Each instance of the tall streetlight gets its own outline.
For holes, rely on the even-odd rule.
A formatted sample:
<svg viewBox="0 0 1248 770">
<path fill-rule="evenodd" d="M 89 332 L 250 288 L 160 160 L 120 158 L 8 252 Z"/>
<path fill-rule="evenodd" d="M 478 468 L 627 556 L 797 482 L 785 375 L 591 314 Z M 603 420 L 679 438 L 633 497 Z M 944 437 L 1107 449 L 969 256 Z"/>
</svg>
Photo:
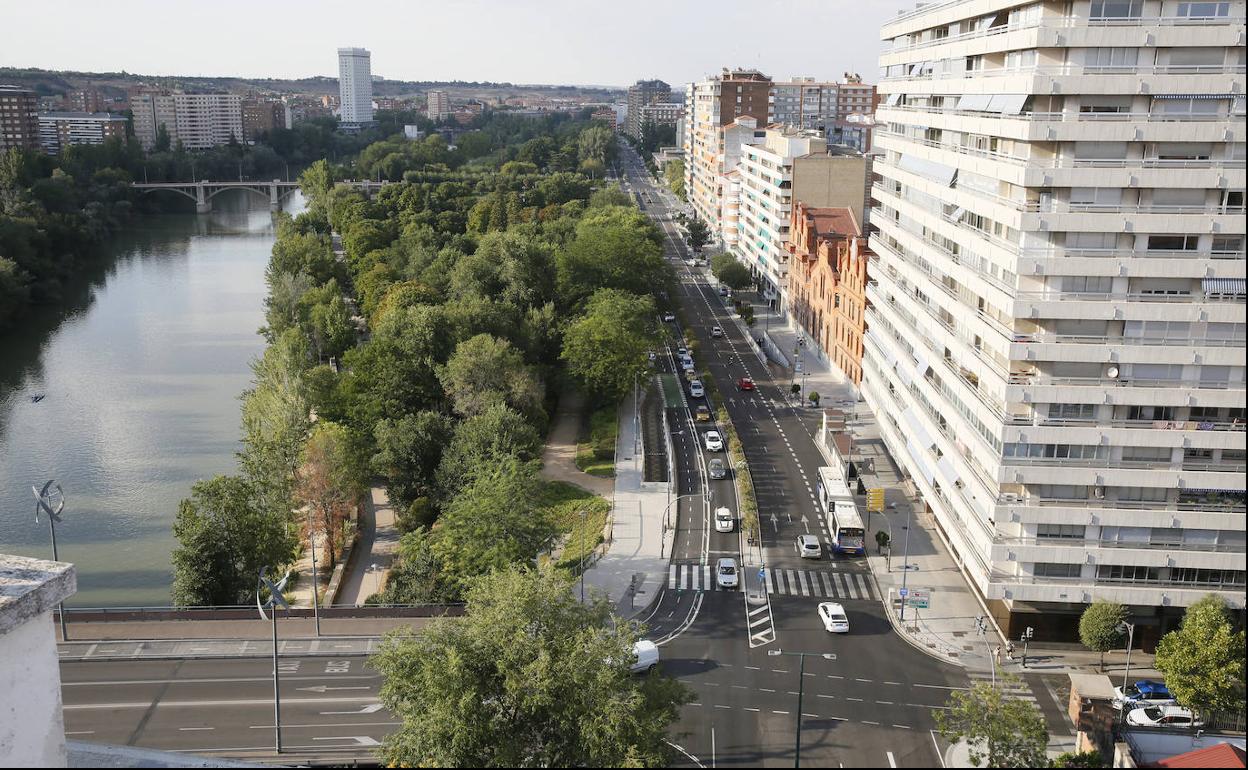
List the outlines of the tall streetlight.
<svg viewBox="0 0 1248 770">
<path fill-rule="evenodd" d="M 677 496 L 670 501 L 665 508 L 662 517 L 664 534 L 667 530 L 672 529 L 669 516 L 672 505 L 677 503 L 682 499 L 697 497 L 704 497 L 709 499 L 709 488 L 702 492 L 689 493 Z M 661 545 L 661 557 L 662 555 L 662 543 Z"/>
<path fill-rule="evenodd" d="M 272 624 L 274 704 L 275 734 L 275 752 L 279 755 L 282 751 L 280 716 L 280 702 L 277 629 L 277 610 L 281 608 L 290 609 L 282 593 L 290 576 L 290 571 L 275 585 L 265 577 L 268 567 L 267 565 L 260 570 L 256 592 L 257 606 L 262 619 L 271 619 Z M 264 601 L 261 594 L 268 590 L 268 600 Z M 269 610 L 269 617 L 265 613 L 266 606 Z"/>
<path fill-rule="evenodd" d="M 987 627 L 988 625 L 986 616 L 981 615 L 976 618 L 976 625 L 977 635 L 983 639 L 986 649 L 989 653 L 989 657 L 992 668 L 992 686 L 995 690 L 996 684 L 996 657 L 989 645 L 987 638 Z"/>
<path fill-rule="evenodd" d="M 316 551 L 317 545 L 317 533 L 314 527 L 309 529 L 311 551 L 312 579 L 312 599 L 314 614 L 315 635 L 319 637 L 321 632 L 319 613 L 319 586 Z"/>
<path fill-rule="evenodd" d="M 828 660 L 837 660 L 836 654 L 825 653 L 787 652 L 780 649 L 767 651 L 768 656 L 779 656 L 786 655 L 799 657 L 799 683 L 795 739 L 794 768 L 800 767 L 801 728 L 802 720 L 802 708 L 804 688 L 804 661 L 807 656 L 816 656 Z"/>
<path fill-rule="evenodd" d="M 900 621 L 904 624 L 905 618 L 907 583 L 909 569 L 908 558 L 908 547 L 910 532 L 912 525 L 912 518 L 913 504 L 907 505 L 907 520 L 903 562 L 902 603 L 900 614 Z"/>
<path fill-rule="evenodd" d="M 1130 657 L 1133 644 L 1133 637 L 1135 624 L 1124 621 L 1117 626 L 1119 633 L 1126 633 L 1128 637 L 1127 645 L 1126 666 L 1126 670 L 1124 673 L 1123 687 L 1124 691 L 1128 685 L 1130 666 Z"/>
<path fill-rule="evenodd" d="M 578 565 L 580 588 L 580 599 L 583 604 L 585 597 L 584 578 L 585 568 L 584 564 L 585 558 L 585 552 L 584 548 L 586 532 L 587 510 L 583 508 L 579 513 L 581 521 L 580 545 L 580 553 L 578 561 Z"/>
<path fill-rule="evenodd" d="M 54 561 L 59 561 L 55 525 L 61 522 L 60 514 L 63 510 L 65 502 L 62 487 L 53 480 L 49 480 L 41 488 L 31 487 L 36 500 L 35 521 L 38 525 L 40 509 L 47 515 L 51 538 Z M 67 641 L 65 612 L 63 602 L 58 605 L 58 616 L 62 641 Z"/>
</svg>

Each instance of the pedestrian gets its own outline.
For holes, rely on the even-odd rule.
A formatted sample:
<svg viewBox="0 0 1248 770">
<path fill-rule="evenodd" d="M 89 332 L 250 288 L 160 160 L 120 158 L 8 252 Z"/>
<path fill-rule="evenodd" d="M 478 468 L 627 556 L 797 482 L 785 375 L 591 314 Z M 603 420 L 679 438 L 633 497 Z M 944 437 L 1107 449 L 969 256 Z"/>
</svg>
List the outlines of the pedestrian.
<svg viewBox="0 0 1248 770">
<path fill-rule="evenodd" d="M 996 665 L 1000 666 L 1002 662 L 1002 648 L 1000 644 L 997 644 L 994 650 L 994 657 Z"/>
<path fill-rule="evenodd" d="M 1013 661 L 1014 657 L 1015 647 L 1012 641 L 1007 642 L 1006 650 L 1007 660 Z"/>
</svg>

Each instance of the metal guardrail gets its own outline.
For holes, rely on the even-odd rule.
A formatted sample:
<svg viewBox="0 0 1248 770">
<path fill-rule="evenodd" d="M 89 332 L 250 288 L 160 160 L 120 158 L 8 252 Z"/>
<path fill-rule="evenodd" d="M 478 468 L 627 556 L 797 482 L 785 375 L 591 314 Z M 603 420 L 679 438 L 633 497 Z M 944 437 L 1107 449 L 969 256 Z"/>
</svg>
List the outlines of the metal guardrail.
<svg viewBox="0 0 1248 770">
<path fill-rule="evenodd" d="M 163 607 L 66 608 L 66 619 L 70 622 L 134 622 L 256 620 L 257 612 L 255 605 L 241 606 L 177 608 Z M 464 614 L 464 604 L 446 605 L 363 605 L 320 608 L 321 618 L 455 617 Z M 314 618 L 313 608 L 292 608 L 283 614 L 282 618 Z"/>
</svg>

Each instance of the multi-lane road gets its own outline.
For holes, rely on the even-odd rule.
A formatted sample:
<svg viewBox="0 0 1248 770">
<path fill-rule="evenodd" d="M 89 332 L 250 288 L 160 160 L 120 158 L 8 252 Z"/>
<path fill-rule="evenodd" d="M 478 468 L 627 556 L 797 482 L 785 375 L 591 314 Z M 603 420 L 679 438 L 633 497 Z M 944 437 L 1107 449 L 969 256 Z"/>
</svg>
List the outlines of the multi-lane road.
<svg viewBox="0 0 1248 770">
<path fill-rule="evenodd" d="M 668 257 L 679 273 L 679 302 L 686 325 L 698 341 L 697 369 L 711 374 L 724 396 L 725 406 L 741 438 L 757 493 L 766 591 L 720 591 L 713 583 L 714 560 L 727 555 L 743 560 L 741 536 L 711 532 L 710 509 L 723 504 L 737 511 L 732 481 L 712 481 L 710 505 L 697 495 L 681 503 L 669 584 L 647 617 L 654 637 L 661 640 L 665 670 L 685 681 L 697 693 L 695 702 L 686 707 L 674 741 L 687 753 L 685 763 L 709 766 L 792 766 L 798 717 L 799 659 L 776 651 L 815 653 L 805 661 L 801 731 L 801 760 L 810 766 L 940 767 L 944 745 L 933 733 L 932 709 L 944 706 L 951 691 L 968 686 L 966 673 L 923 654 L 896 636 L 887 620 L 877 588 L 863 559 L 825 557 L 818 561 L 800 558 L 794 546 L 798 535 L 813 534 L 826 544 L 830 534 L 816 495 L 817 469 L 826 464 L 801 413 L 786 402 L 787 379 L 776 380 L 738 327 L 717 288 L 685 263 L 686 252 L 673 219 L 679 205 L 668 191 L 655 185 L 636 154 L 622 145 L 621 181 L 665 233 Z M 668 410 L 674 426 L 680 494 L 698 494 L 704 489 L 706 452 L 701 450 L 700 434 L 713 425 L 692 422 L 687 408 Z M 835 601 L 846 607 L 852 633 L 833 637 L 824 630 L 815 610 L 820 601 Z M 741 393 L 732 386 L 741 377 L 753 377 L 758 389 Z M 746 575 L 751 590 L 760 586 L 753 567 Z M 713 325 L 723 329 L 723 338 L 710 337 Z M 705 403 L 684 394 L 688 406 Z M 674 341 L 682 332 L 669 324 Z"/>
</svg>

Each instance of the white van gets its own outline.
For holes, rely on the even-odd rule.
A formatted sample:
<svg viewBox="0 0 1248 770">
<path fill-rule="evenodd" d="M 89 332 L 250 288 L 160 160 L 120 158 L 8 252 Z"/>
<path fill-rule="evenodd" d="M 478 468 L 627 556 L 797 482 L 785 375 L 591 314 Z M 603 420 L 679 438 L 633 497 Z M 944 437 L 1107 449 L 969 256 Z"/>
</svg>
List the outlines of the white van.
<svg viewBox="0 0 1248 770">
<path fill-rule="evenodd" d="M 634 674 L 647 673 L 657 666 L 659 662 L 659 650 L 657 644 L 648 640 L 638 640 L 633 646 L 633 661 L 629 667 L 629 671 Z"/>
</svg>

